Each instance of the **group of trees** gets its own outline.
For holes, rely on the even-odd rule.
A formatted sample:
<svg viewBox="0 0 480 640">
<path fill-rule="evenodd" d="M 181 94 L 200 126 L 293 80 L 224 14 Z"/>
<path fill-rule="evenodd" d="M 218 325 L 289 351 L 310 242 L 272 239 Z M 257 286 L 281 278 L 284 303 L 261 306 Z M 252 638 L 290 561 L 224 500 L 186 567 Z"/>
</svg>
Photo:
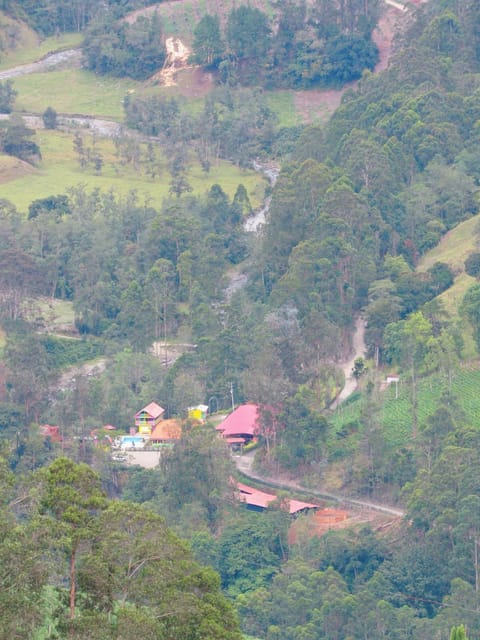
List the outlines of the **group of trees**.
<svg viewBox="0 0 480 640">
<path fill-rule="evenodd" d="M 127 22 L 115 20 L 111 14 L 107 13 L 102 20 L 96 20 L 86 33 L 83 48 L 87 67 L 98 73 L 119 76 L 128 76 L 138 79 L 146 78 L 162 67 L 166 55 L 161 21 L 155 12 L 151 18 L 142 16 L 131 24 Z"/>
<path fill-rule="evenodd" d="M 261 90 L 249 89 L 234 91 L 226 87 L 219 87 L 205 98 L 202 111 L 196 117 L 185 110 L 178 99 L 159 96 L 142 97 L 126 96 L 124 103 L 126 124 L 149 136 L 155 136 L 159 139 L 171 159 L 171 166 L 176 165 L 182 170 L 190 162 L 189 155 L 194 152 L 204 171 L 208 171 L 210 166 L 219 158 L 230 160 L 241 166 L 249 166 L 254 158 L 261 155 L 276 155 L 280 152 L 275 141 L 276 129 L 276 117 L 268 105 L 266 98 Z"/>
<path fill-rule="evenodd" d="M 139 626 L 145 638 L 226 639 L 237 640 L 241 637 L 232 607 L 220 593 L 218 576 L 211 570 L 196 563 L 187 547 L 166 525 L 162 518 L 143 506 L 106 499 L 99 477 L 91 467 L 60 457 L 30 477 L 13 477 L 2 457 L 2 490 L 0 515 L 3 533 L 0 548 L 2 568 L 2 587 L 0 591 L 1 638 L 125 638 L 138 637 Z"/>
<path fill-rule="evenodd" d="M 258 8 L 245 3 L 229 10 L 223 30 L 218 16 L 206 14 L 199 21 L 194 30 L 193 55 L 195 62 L 218 73 L 219 78 L 228 84 L 263 85 L 270 87 L 306 88 L 318 85 L 341 84 L 359 78 L 365 69 L 373 69 L 378 59 L 378 49 L 370 38 L 380 12 L 380 0 L 329 3 L 321 2 L 311 6 L 304 0 L 290 0 L 274 4 L 274 19 Z M 44 35 L 71 31 L 86 32 L 83 47 L 88 67 L 96 72 L 139 78 L 146 78 L 162 67 L 165 57 L 163 25 L 157 12 L 151 17 L 140 16 L 133 24 L 121 20 L 127 13 L 149 4 L 148 0 L 108 1 L 100 5 L 92 0 L 79 0 L 74 3 L 64 0 L 4 0 L 2 9 L 13 17 L 23 19 Z"/>
<path fill-rule="evenodd" d="M 218 16 L 205 15 L 195 27 L 193 47 L 195 61 L 209 69 L 217 69 L 221 79 L 229 85 L 239 83 L 247 85 L 262 83 L 268 87 L 306 88 L 320 84 L 343 83 L 360 77 L 364 69 L 373 69 L 378 57 L 378 50 L 371 40 L 371 34 L 379 14 L 379 3 L 317 3 L 314 7 L 308 6 L 305 0 L 291 0 L 275 4 L 275 26 L 265 12 L 247 4 L 235 7 L 229 12 L 223 33 Z"/>
<path fill-rule="evenodd" d="M 393 549 L 367 530 L 289 545 L 282 501 L 261 520 L 235 512 L 227 458 L 206 431 L 188 432 L 154 472 L 131 471 L 123 495 L 148 504 L 107 503 L 92 472 L 61 459 L 41 472 L 37 491 L 17 499 L 7 496 L 3 503 L 4 535 L 0 549 L 8 587 L 0 593 L 0 606 L 8 638 L 20 608 L 24 637 L 48 625 L 61 637 L 127 637 L 141 625 L 151 637 L 214 638 L 238 637 L 230 609 L 218 594 L 218 577 L 194 564 L 185 548 L 150 509 L 161 512 L 190 538 L 195 555 L 211 562 L 242 615 L 245 631 L 272 640 L 342 638 L 407 640 L 415 636 L 448 640 L 451 628 L 466 623 L 471 640 L 478 640 L 479 611 L 478 433 L 468 425 L 452 396 L 447 394 L 426 421 L 417 419 L 417 377 L 432 370 L 442 372 L 446 391 L 461 348 L 458 336 L 432 299 L 452 283 L 453 273 L 442 263 L 422 273 L 414 271 L 420 256 L 454 225 L 475 213 L 479 171 L 477 144 L 480 10 L 473 0 L 463 2 L 427 3 L 405 34 L 404 50 L 381 77 L 365 75 L 324 129 L 313 126 L 288 138 L 289 155 L 273 192 L 269 222 L 257 247 L 249 247 L 242 228 L 242 215 L 249 210 L 248 195 L 241 185 L 231 200 L 218 184 L 202 197 L 193 197 L 183 188 L 186 149 L 192 145 L 205 167 L 219 155 L 244 165 L 259 152 L 278 152 L 271 116 L 259 91 L 236 94 L 226 87 L 211 95 L 199 117 L 186 116 L 176 100 L 130 99 L 125 102 L 128 124 L 160 138 L 171 155 L 177 190 L 158 211 L 131 193 L 125 200 L 81 188 L 33 202 L 26 220 L 8 202 L 0 201 L 0 290 L 3 325 L 9 334 L 5 351 L 9 401 L 0 405 L 0 427 L 13 443 L 9 465 L 17 471 L 41 467 L 57 454 L 53 446 L 35 439 L 31 419 L 58 422 L 68 436 L 84 441 L 86 427 L 110 422 L 126 428 L 135 410 L 155 397 L 173 415 L 200 399 L 222 400 L 232 389 L 236 402 L 249 398 L 270 406 L 262 416 L 260 437 L 267 463 L 318 477 L 333 451 L 347 459 L 349 482 L 359 491 L 371 493 L 381 485 L 404 491 L 408 522 Z M 324 20 L 306 24 L 304 5 L 283 2 L 276 33 L 261 13 L 248 6 L 233 9 L 224 32 L 208 40 L 207 34 L 221 28 L 211 16 L 197 30 L 197 54 L 227 78 L 260 70 L 272 53 L 294 66 L 301 49 L 309 66 L 329 50 L 340 53 L 346 36 L 365 39 L 374 23 L 363 23 L 366 7 L 376 11 L 377 2 L 341 2 L 327 21 L 328 2 L 317 3 Z M 335 436 L 321 412 L 338 384 L 331 362 L 345 352 L 354 316 L 363 309 L 367 317 L 367 341 L 378 364 L 386 361 L 402 368 L 410 381 L 414 446 L 393 452 L 383 441 L 379 406 L 370 387 L 359 422 Z M 73 301 L 80 333 L 101 338 L 112 365 L 96 380 L 79 379 L 51 401 L 52 357 L 62 360 L 61 349 L 35 334 L 28 307 L 39 292 Z M 154 340 L 172 337 L 180 327 L 197 346 L 168 370 L 146 353 Z M 130 42 L 145 46 L 146 66 L 157 34 L 149 21 L 111 31 L 115 66 Z M 249 285 L 225 301 L 226 272 L 250 252 Z M 464 300 L 464 313 L 476 328 L 480 304 L 477 283 Z M 106 37 L 96 23 L 88 41 L 107 70 L 110 60 L 101 53 Z M 98 462 L 102 454 L 83 447 L 78 456 Z M 37 523 L 46 521 L 55 535 L 47 538 Z M 103 459 L 101 469 L 113 485 L 113 471 Z M 224 38 L 230 49 L 227 58 L 217 46 Z M 150 556 L 153 545 L 164 544 L 160 555 Z M 44 550 L 40 567 L 33 544 Z M 5 492 L 14 481 L 5 469 Z M 477 276 L 473 259 L 466 269 Z"/>
<path fill-rule="evenodd" d="M 148 0 L 123 0 L 119 2 L 115 0 L 108 0 L 100 4 L 94 0 L 77 0 L 73 3 L 69 0 L 1 0 L 0 8 L 15 18 L 23 20 L 45 36 L 61 32 L 82 32 L 90 22 L 96 18 L 101 18 L 106 13 L 112 13 L 117 19 L 123 16 L 128 12 L 140 8 L 149 4 Z"/>
</svg>

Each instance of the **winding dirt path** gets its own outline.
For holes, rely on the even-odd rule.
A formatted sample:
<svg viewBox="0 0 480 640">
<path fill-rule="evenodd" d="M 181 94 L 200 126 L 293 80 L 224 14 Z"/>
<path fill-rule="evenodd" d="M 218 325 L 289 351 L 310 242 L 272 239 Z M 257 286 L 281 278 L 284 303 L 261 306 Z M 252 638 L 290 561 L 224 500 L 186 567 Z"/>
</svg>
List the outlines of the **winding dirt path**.
<svg viewBox="0 0 480 640">
<path fill-rule="evenodd" d="M 365 332 L 365 323 L 362 317 L 357 317 L 355 324 L 355 330 L 352 337 L 352 355 L 345 361 L 337 366 L 343 370 L 345 378 L 345 384 L 342 390 L 335 400 L 329 407 L 333 411 L 343 401 L 349 397 L 356 389 L 358 384 L 356 379 L 353 375 L 353 369 L 356 358 L 364 357 L 366 351 L 366 347 L 364 338 Z"/>
</svg>

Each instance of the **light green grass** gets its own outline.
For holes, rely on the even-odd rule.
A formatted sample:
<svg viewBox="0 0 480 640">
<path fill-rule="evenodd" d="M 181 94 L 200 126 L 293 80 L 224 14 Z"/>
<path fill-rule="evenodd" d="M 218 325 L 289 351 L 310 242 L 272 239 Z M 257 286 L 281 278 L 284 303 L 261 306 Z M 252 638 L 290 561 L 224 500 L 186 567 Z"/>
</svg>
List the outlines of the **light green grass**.
<svg viewBox="0 0 480 640">
<path fill-rule="evenodd" d="M 41 59 L 51 52 L 79 47 L 83 39 L 83 35 L 76 33 L 70 34 L 62 34 L 57 37 L 49 37 L 37 43 L 38 38 L 33 35 L 27 40 L 27 46 L 21 46 L 3 55 L 0 61 L 0 70 L 10 69 L 10 68 L 24 64 L 31 63 Z"/>
<path fill-rule="evenodd" d="M 442 262 L 448 264 L 455 274 L 454 284 L 436 298 L 442 306 L 452 321 L 458 322 L 461 329 L 464 342 L 464 347 L 462 356 L 466 359 L 470 359 L 476 356 L 476 349 L 472 334 L 471 328 L 459 312 L 465 294 L 469 287 L 475 283 L 475 279 L 464 272 L 464 264 L 469 255 L 478 249 L 478 242 L 480 238 L 480 215 L 477 215 L 458 225 L 444 236 L 438 245 L 425 254 L 417 267 L 417 271 L 423 272 L 429 269 L 437 262 Z"/>
<path fill-rule="evenodd" d="M 114 150 L 113 141 L 106 139 L 98 140 L 97 147 L 102 154 L 105 163 L 100 176 L 95 174 L 92 169 L 81 170 L 73 148 L 73 134 L 56 131 L 42 131 L 37 133 L 36 140 L 42 151 L 42 162 L 33 172 L 26 174 L 22 171 L 17 179 L 11 179 L 1 185 L 2 197 L 12 201 L 20 211 L 27 212 L 29 204 L 36 199 L 64 193 L 70 188 L 82 184 L 88 191 L 96 188 L 106 191 L 112 190 L 120 196 L 126 196 L 131 190 L 136 190 L 140 199 L 149 201 L 151 205 L 159 207 L 168 195 L 171 177 L 164 166 L 160 176 L 153 180 L 140 171 L 132 167 L 120 168 Z M 195 194 L 204 194 L 213 184 L 218 183 L 227 194 L 232 198 L 240 182 L 245 185 L 253 206 L 258 206 L 262 200 L 266 183 L 260 175 L 250 170 L 242 170 L 227 162 L 222 161 L 213 165 L 208 175 L 195 163 L 186 175 Z M 87 135 L 84 143 L 91 147 L 91 137 Z M 2 173 L 2 159 L 0 155 L 0 176 Z"/>
<path fill-rule="evenodd" d="M 295 107 L 294 92 L 285 90 L 283 91 L 273 91 L 265 93 L 268 105 L 278 118 L 278 127 L 291 127 L 297 125 L 300 119 Z"/>
<path fill-rule="evenodd" d="M 480 234 L 477 230 L 480 224 L 480 215 L 476 215 L 468 220 L 459 224 L 442 238 L 439 244 L 428 252 L 421 260 L 417 268 L 418 271 L 426 271 L 437 262 L 443 262 L 447 264 L 456 272 L 463 272 L 465 259 L 477 249 L 477 243 L 480 238 Z"/>
<path fill-rule="evenodd" d="M 142 85 L 130 79 L 98 76 L 91 72 L 80 69 L 53 71 L 22 76 L 14 79 L 14 86 L 19 94 L 15 104 L 15 110 L 28 112 L 41 113 L 49 106 L 53 107 L 58 113 L 77 114 L 83 114 L 101 117 L 107 117 L 118 120 L 123 120 L 123 100 L 128 91 L 134 91 Z"/>
<path fill-rule="evenodd" d="M 74 325 L 75 315 L 72 302 L 65 300 L 46 298 L 41 298 L 36 301 L 36 304 L 39 316 L 44 319 L 46 325 L 49 329 L 54 331 L 57 328 L 69 326 L 73 328 Z"/>
</svg>

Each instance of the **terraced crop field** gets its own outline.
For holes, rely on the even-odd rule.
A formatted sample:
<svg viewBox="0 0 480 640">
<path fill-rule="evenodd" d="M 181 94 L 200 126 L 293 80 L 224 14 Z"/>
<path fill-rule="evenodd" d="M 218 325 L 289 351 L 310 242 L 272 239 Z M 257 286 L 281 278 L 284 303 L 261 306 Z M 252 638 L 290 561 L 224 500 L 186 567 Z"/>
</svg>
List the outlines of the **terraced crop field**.
<svg viewBox="0 0 480 640">
<path fill-rule="evenodd" d="M 409 442 L 412 434 L 412 415 L 411 386 L 406 379 L 398 385 L 398 398 L 393 384 L 382 393 L 381 419 L 385 439 L 388 445 L 395 447 L 402 446 Z M 454 396 L 460 399 L 459 403 L 465 415 L 465 420 L 467 424 L 480 429 L 480 368 L 476 361 L 457 370 L 453 377 L 451 390 Z M 418 387 L 418 424 L 422 425 L 428 416 L 433 414 L 438 405 L 442 392 L 448 387 L 445 379 L 436 374 L 420 381 Z M 332 417 L 331 421 L 335 432 L 339 432 L 360 418 L 364 396 L 360 396 L 355 401 L 340 407 Z"/>
</svg>

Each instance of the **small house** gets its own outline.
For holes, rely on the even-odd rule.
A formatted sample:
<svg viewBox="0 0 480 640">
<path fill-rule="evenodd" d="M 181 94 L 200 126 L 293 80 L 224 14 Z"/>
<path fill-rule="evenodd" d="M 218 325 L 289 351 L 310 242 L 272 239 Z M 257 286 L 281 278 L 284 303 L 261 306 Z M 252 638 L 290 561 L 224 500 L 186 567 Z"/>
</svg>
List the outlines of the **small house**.
<svg viewBox="0 0 480 640">
<path fill-rule="evenodd" d="M 138 433 L 149 436 L 162 419 L 165 411 L 161 406 L 154 402 L 152 402 L 135 414 L 135 425 L 138 431 Z"/>
<path fill-rule="evenodd" d="M 203 423 L 206 420 L 209 408 L 208 405 L 199 404 L 199 405 L 188 408 L 188 418 L 199 421 Z"/>
</svg>

